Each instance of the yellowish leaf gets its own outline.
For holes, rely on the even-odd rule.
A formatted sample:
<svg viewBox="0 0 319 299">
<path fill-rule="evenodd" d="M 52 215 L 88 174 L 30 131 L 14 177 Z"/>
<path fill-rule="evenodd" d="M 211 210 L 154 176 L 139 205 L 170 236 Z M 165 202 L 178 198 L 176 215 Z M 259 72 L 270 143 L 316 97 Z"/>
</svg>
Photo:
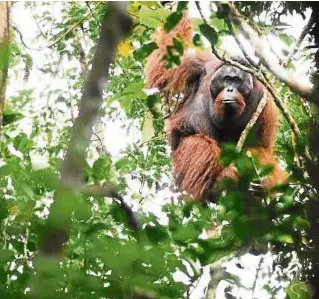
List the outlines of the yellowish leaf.
<svg viewBox="0 0 319 299">
<path fill-rule="evenodd" d="M 155 131 L 153 125 L 153 116 L 151 112 L 149 111 L 147 111 L 144 116 L 144 117 L 141 128 L 142 135 L 142 139 L 144 142 L 150 140 L 154 135 Z"/>
<path fill-rule="evenodd" d="M 121 43 L 118 47 L 118 51 L 122 56 L 126 57 L 130 56 L 133 50 L 133 47 L 129 41 L 125 41 Z"/>
</svg>

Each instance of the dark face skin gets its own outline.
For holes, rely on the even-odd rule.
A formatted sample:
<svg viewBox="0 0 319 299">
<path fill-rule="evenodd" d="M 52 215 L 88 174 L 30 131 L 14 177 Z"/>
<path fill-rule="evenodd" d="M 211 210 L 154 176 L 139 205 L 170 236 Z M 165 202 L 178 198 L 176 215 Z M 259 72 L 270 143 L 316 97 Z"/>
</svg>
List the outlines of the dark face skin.
<svg viewBox="0 0 319 299">
<path fill-rule="evenodd" d="M 251 75 L 233 66 L 227 65 L 223 65 L 215 72 L 211 71 L 211 66 L 207 64 L 206 70 L 198 79 L 198 87 L 194 89 L 193 93 L 189 95 L 189 100 L 184 103 L 180 112 L 183 117 L 182 126 L 172 134 L 171 140 L 172 148 L 175 149 L 179 143 L 180 139 L 184 136 L 203 133 L 209 136 L 219 142 L 236 142 L 255 110 L 263 94 L 254 87 L 253 80 Z M 188 83 L 191 87 L 196 83 Z"/>
<path fill-rule="evenodd" d="M 212 114 L 218 113 L 219 117 L 222 116 L 224 120 L 231 119 L 235 118 L 242 114 L 244 110 L 246 105 L 245 101 L 248 97 L 253 88 L 253 81 L 251 75 L 233 66 L 228 65 L 224 65 L 214 74 L 211 80 L 210 90 L 213 100 L 213 104 L 210 109 Z"/>
</svg>

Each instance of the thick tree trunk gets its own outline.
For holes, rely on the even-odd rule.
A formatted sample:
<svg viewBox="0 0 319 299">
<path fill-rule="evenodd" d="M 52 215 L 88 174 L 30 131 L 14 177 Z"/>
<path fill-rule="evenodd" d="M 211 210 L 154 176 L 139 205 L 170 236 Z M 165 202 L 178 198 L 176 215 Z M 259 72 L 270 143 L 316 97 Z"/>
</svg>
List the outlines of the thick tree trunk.
<svg viewBox="0 0 319 299">
<path fill-rule="evenodd" d="M 61 207 L 66 207 L 65 201 L 74 196 L 84 187 L 84 171 L 86 155 L 86 150 L 89 145 L 93 132 L 93 127 L 98 117 L 103 100 L 102 93 L 109 76 L 109 70 L 115 54 L 118 45 L 125 35 L 129 33 L 132 27 L 132 22 L 126 13 L 127 2 L 116 1 L 108 3 L 110 9 L 108 14 L 106 14 L 101 24 L 101 31 L 92 63 L 92 67 L 87 75 L 81 100 L 79 104 L 79 113 L 77 118 L 74 123 L 71 139 L 64 160 L 61 166 L 61 179 L 58 185 L 48 221 L 48 231 L 44 234 L 40 250 L 43 257 L 59 257 L 63 249 L 63 245 L 68 239 L 68 224 L 71 217 L 71 211 L 61 213 Z"/>
<path fill-rule="evenodd" d="M 0 2 L 0 134 L 3 121 L 3 111 L 5 98 L 7 79 L 8 74 L 9 52 L 9 18 L 10 2 L 4 1 L 6 2 Z"/>
<path fill-rule="evenodd" d="M 309 219 L 311 223 L 311 227 L 308 233 L 309 237 L 312 241 L 311 243 L 312 249 L 311 260 L 313 267 L 310 274 L 309 281 L 313 288 L 314 292 L 313 298 L 319 298 L 319 196 L 318 198 L 319 190 L 319 161 L 307 164 L 307 169 L 309 173 L 312 185 L 316 189 L 317 193 L 313 197 L 310 202 L 309 211 Z M 310 149 L 313 155 L 319 159 L 319 119 L 316 115 L 311 128 L 310 139 Z M 315 61 L 317 70 L 313 77 L 314 86 L 312 96 L 312 101 L 316 104 L 318 111 L 319 109 L 319 49 L 315 55 Z M 314 37 L 316 46 L 319 47 L 319 2 L 312 2 L 311 4 L 315 21 L 315 25 L 311 32 Z"/>
</svg>

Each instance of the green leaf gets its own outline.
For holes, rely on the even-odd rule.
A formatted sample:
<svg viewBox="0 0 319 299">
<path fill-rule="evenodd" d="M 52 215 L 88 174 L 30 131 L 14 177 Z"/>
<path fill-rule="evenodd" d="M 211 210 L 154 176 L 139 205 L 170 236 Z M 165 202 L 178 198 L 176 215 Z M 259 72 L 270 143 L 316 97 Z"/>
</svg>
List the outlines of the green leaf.
<svg viewBox="0 0 319 299">
<path fill-rule="evenodd" d="M 299 216 L 300 217 L 296 217 L 294 224 L 294 228 L 296 228 L 298 230 L 306 230 L 310 228 L 311 226 L 310 222 L 305 219 L 304 219 Z"/>
<path fill-rule="evenodd" d="M 237 160 L 240 155 L 236 149 L 236 146 L 232 144 L 222 144 L 222 153 L 220 159 L 226 167 L 227 166 L 228 166 L 235 161 Z"/>
<path fill-rule="evenodd" d="M 142 139 L 144 142 L 149 140 L 154 136 L 155 130 L 153 124 L 153 116 L 151 112 L 149 111 L 148 110 L 145 114 L 142 124 L 141 129 L 142 135 Z"/>
<path fill-rule="evenodd" d="M 186 9 L 188 5 L 188 1 L 179 1 L 177 7 L 177 11 L 180 12 Z"/>
<path fill-rule="evenodd" d="M 207 24 L 202 24 L 198 27 L 200 28 L 200 32 L 207 38 L 211 45 L 215 46 L 218 40 L 218 34 L 216 30 L 211 26 Z"/>
<path fill-rule="evenodd" d="M 163 22 L 167 17 L 170 13 L 168 10 L 164 9 L 151 9 L 143 5 L 140 10 L 139 13 L 139 23 L 155 29 L 161 26 Z"/>
<path fill-rule="evenodd" d="M 19 120 L 23 118 L 23 114 L 19 112 L 12 110 L 11 108 L 5 107 L 3 117 L 3 124 L 6 125 L 7 125 L 14 122 Z"/>
<path fill-rule="evenodd" d="M 89 202 L 85 199 L 79 196 L 74 210 L 74 215 L 77 220 L 83 221 L 87 221 L 92 215 L 91 208 L 90 210 Z"/>
<path fill-rule="evenodd" d="M 127 158 L 125 157 L 123 158 L 122 158 L 115 163 L 115 167 L 118 171 L 120 169 L 127 168 L 130 164 L 131 166 L 131 161 Z"/>
<path fill-rule="evenodd" d="M 145 232 L 149 239 L 153 244 L 157 244 L 159 242 L 163 241 L 168 238 L 169 238 L 168 232 L 166 227 L 158 225 L 156 226 L 148 226 L 145 228 Z"/>
<path fill-rule="evenodd" d="M 293 237 L 291 235 L 287 234 L 283 234 L 279 236 L 278 237 L 278 241 L 284 243 L 293 244 L 294 242 Z"/>
<path fill-rule="evenodd" d="M 88 236 L 98 232 L 99 231 L 107 229 L 108 227 L 105 223 L 101 223 L 99 222 L 97 223 L 89 224 L 89 225 L 85 227 L 84 232 L 85 235 Z"/>
<path fill-rule="evenodd" d="M 171 31 L 179 22 L 182 18 L 183 17 L 183 13 L 179 11 L 173 13 L 169 16 L 168 16 L 164 25 L 164 30 L 167 32 Z"/>
<path fill-rule="evenodd" d="M 133 101 L 137 99 L 141 100 L 146 98 L 147 96 L 143 90 L 145 86 L 144 82 L 140 81 L 136 82 L 137 81 L 133 81 L 132 83 L 127 86 L 117 94 L 114 96 L 108 99 L 108 106 L 110 106 L 112 102 L 113 102 L 118 99 L 123 110 L 128 113 L 130 111 L 133 104 Z"/>
<path fill-rule="evenodd" d="M 0 264 L 3 265 L 9 261 L 10 259 L 14 257 L 14 252 L 10 251 L 12 250 L 4 249 L 0 249 Z"/>
<path fill-rule="evenodd" d="M 34 180 L 38 184 L 41 186 L 45 187 L 45 191 L 53 191 L 56 187 L 57 179 L 57 175 L 53 170 L 49 168 L 44 168 L 46 169 L 42 169 L 34 171 L 31 174 L 32 180 Z"/>
<path fill-rule="evenodd" d="M 1 221 L 5 219 L 8 215 L 8 205 L 7 201 L 3 198 L 0 198 L 0 224 L 1 222 Z"/>
<path fill-rule="evenodd" d="M 177 230 L 172 233 L 172 235 L 173 239 L 177 242 L 181 242 L 183 243 L 187 241 L 190 241 L 196 238 L 201 232 L 201 231 L 197 225 L 193 223 L 188 223 L 188 224 L 180 226 L 179 227 Z"/>
<path fill-rule="evenodd" d="M 290 299 L 311 299 L 313 296 L 313 291 L 311 288 L 311 286 L 302 281 L 297 281 L 299 282 L 294 282 L 289 285 L 287 289 L 287 295 L 288 295 Z"/>
<path fill-rule="evenodd" d="M 173 41 L 173 46 L 176 51 L 181 55 L 183 55 L 184 51 L 184 47 L 183 42 L 179 40 L 174 38 Z"/>
<path fill-rule="evenodd" d="M 215 17 L 211 18 L 211 20 L 213 27 L 217 29 L 218 31 L 218 32 L 227 30 L 228 28 L 226 22 L 225 23 L 224 19 L 216 18 L 218 17 Z"/>
<path fill-rule="evenodd" d="M 274 170 L 274 166 L 272 165 L 264 165 L 266 166 L 262 166 L 262 168 L 259 173 L 260 176 L 263 177 L 264 177 L 271 174 Z"/>
<path fill-rule="evenodd" d="M 110 156 L 102 155 L 104 156 L 100 156 L 94 163 L 92 169 L 93 167 L 93 177 L 94 179 L 100 181 L 98 180 L 108 179 L 110 175 L 110 173 L 112 162 Z"/>
<path fill-rule="evenodd" d="M 151 42 L 142 46 L 141 48 L 137 49 L 133 52 L 134 58 L 140 61 L 142 61 L 151 54 L 154 50 L 158 48 L 157 44 L 155 42 Z"/>
<path fill-rule="evenodd" d="M 203 45 L 203 43 L 199 34 L 197 33 L 196 33 L 193 38 L 193 44 L 198 47 L 204 46 Z"/>
<path fill-rule="evenodd" d="M 34 144 L 34 141 L 30 139 L 29 139 L 27 135 L 23 133 L 22 133 L 18 135 L 17 135 L 14 140 L 14 147 L 18 150 L 22 152 L 25 152 L 32 148 Z"/>
<path fill-rule="evenodd" d="M 234 251 L 236 247 L 236 243 L 232 243 L 232 245 L 226 242 L 219 239 L 208 239 L 204 240 L 200 239 L 196 242 L 198 243 L 198 248 L 190 247 L 187 249 L 195 259 L 199 259 L 202 265 L 205 265 L 210 264 L 230 254 Z"/>
<path fill-rule="evenodd" d="M 283 41 L 286 45 L 291 46 L 293 42 L 293 38 L 292 37 L 288 35 L 283 33 L 281 33 L 277 34 L 277 35 L 281 41 Z"/>
</svg>

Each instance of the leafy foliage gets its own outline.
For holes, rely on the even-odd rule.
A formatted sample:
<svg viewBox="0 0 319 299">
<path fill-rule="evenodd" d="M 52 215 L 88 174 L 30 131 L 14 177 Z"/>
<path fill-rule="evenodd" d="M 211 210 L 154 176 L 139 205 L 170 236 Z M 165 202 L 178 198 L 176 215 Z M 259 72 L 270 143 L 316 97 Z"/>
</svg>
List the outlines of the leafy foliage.
<svg viewBox="0 0 319 299">
<path fill-rule="evenodd" d="M 0 150 L 0 222 L 1 226 L 0 279 L 1 298 L 104 298 L 184 298 L 197 283 L 207 265 L 217 262 L 222 258 L 249 251 L 263 254 L 268 243 L 276 259 L 273 264 L 289 270 L 291 259 L 286 256 L 295 251 L 304 270 L 310 265 L 307 255 L 309 243 L 305 232 L 309 227 L 306 205 L 313 193 L 309 180 L 296 164 L 296 157 L 302 156 L 306 147 L 312 107 L 301 108 L 301 100 L 278 82 L 276 86 L 303 134 L 294 143 L 288 123 L 282 117 L 275 148 L 290 176 L 290 185 L 276 186 L 277 195 L 267 194 L 257 198 L 247 192 L 251 182 L 257 183 L 273 169 L 261 166 L 254 157 L 236 151 L 234 145 L 224 144 L 221 162 L 227 165 L 234 164 L 242 175 L 238 183 L 227 181 L 223 182 L 228 191 L 223 193 L 216 204 L 205 206 L 196 202 L 179 201 L 180 194 L 172 192 L 169 151 L 166 142 L 164 119 L 161 109 L 160 95 L 145 90 L 143 71 L 145 60 L 157 47 L 151 36 L 159 25 L 168 31 L 173 29 L 190 3 L 179 1 L 175 13 L 163 8 L 157 1 L 129 2 L 129 13 L 135 22 L 133 31 L 120 46 L 110 73 L 100 123 L 95 126 L 95 135 L 88 150 L 85 178 L 87 184 L 101 185 L 109 183 L 115 186 L 128 204 L 138 211 L 142 230 L 132 231 L 125 214 L 116 201 L 110 197 L 63 193 L 63 201 L 53 202 L 59 176 L 60 165 L 67 146 L 84 80 L 98 35 L 101 18 L 109 10 L 105 2 L 14 3 L 32 14 L 40 30 L 35 38 L 37 50 L 33 52 L 25 48 L 17 33 L 12 41 L 10 56 L 9 90 L 4 113 Z M 51 225 L 65 223 L 69 224 L 69 238 L 59 263 L 38 255 L 41 242 Z M 258 25 L 266 33 L 276 28 L 279 38 L 289 46 L 293 38 L 280 29 L 280 19 L 275 13 L 271 2 L 244 3 L 239 1 L 236 6 L 251 18 L 271 8 L 270 24 L 259 20 Z M 207 25 L 195 19 L 194 46 L 203 47 L 202 35 L 218 48 L 223 37 L 228 34 L 224 21 L 212 15 Z M 283 271 L 276 276 L 277 281 L 285 280 L 289 299 L 310 298 L 311 290 L 305 282 L 299 281 L 294 268 L 286 276 Z M 172 46 L 167 49 L 168 68 L 178 65 L 184 52 L 184 44 L 175 38 Z M 281 16 L 292 12 L 302 15 L 307 3 L 278 3 L 282 9 Z M 110 126 L 112 131 L 126 132 L 125 146 L 120 146 L 120 134 L 103 134 Z M 265 288 L 274 299 L 278 288 L 268 283 Z M 175 273 L 183 274 L 188 283 L 179 282 Z M 236 286 L 236 279 L 229 274 L 227 281 Z M 115 154 L 109 148 L 115 143 L 119 149 Z M 54 10 L 59 10 L 58 16 L 54 15 Z"/>
</svg>

